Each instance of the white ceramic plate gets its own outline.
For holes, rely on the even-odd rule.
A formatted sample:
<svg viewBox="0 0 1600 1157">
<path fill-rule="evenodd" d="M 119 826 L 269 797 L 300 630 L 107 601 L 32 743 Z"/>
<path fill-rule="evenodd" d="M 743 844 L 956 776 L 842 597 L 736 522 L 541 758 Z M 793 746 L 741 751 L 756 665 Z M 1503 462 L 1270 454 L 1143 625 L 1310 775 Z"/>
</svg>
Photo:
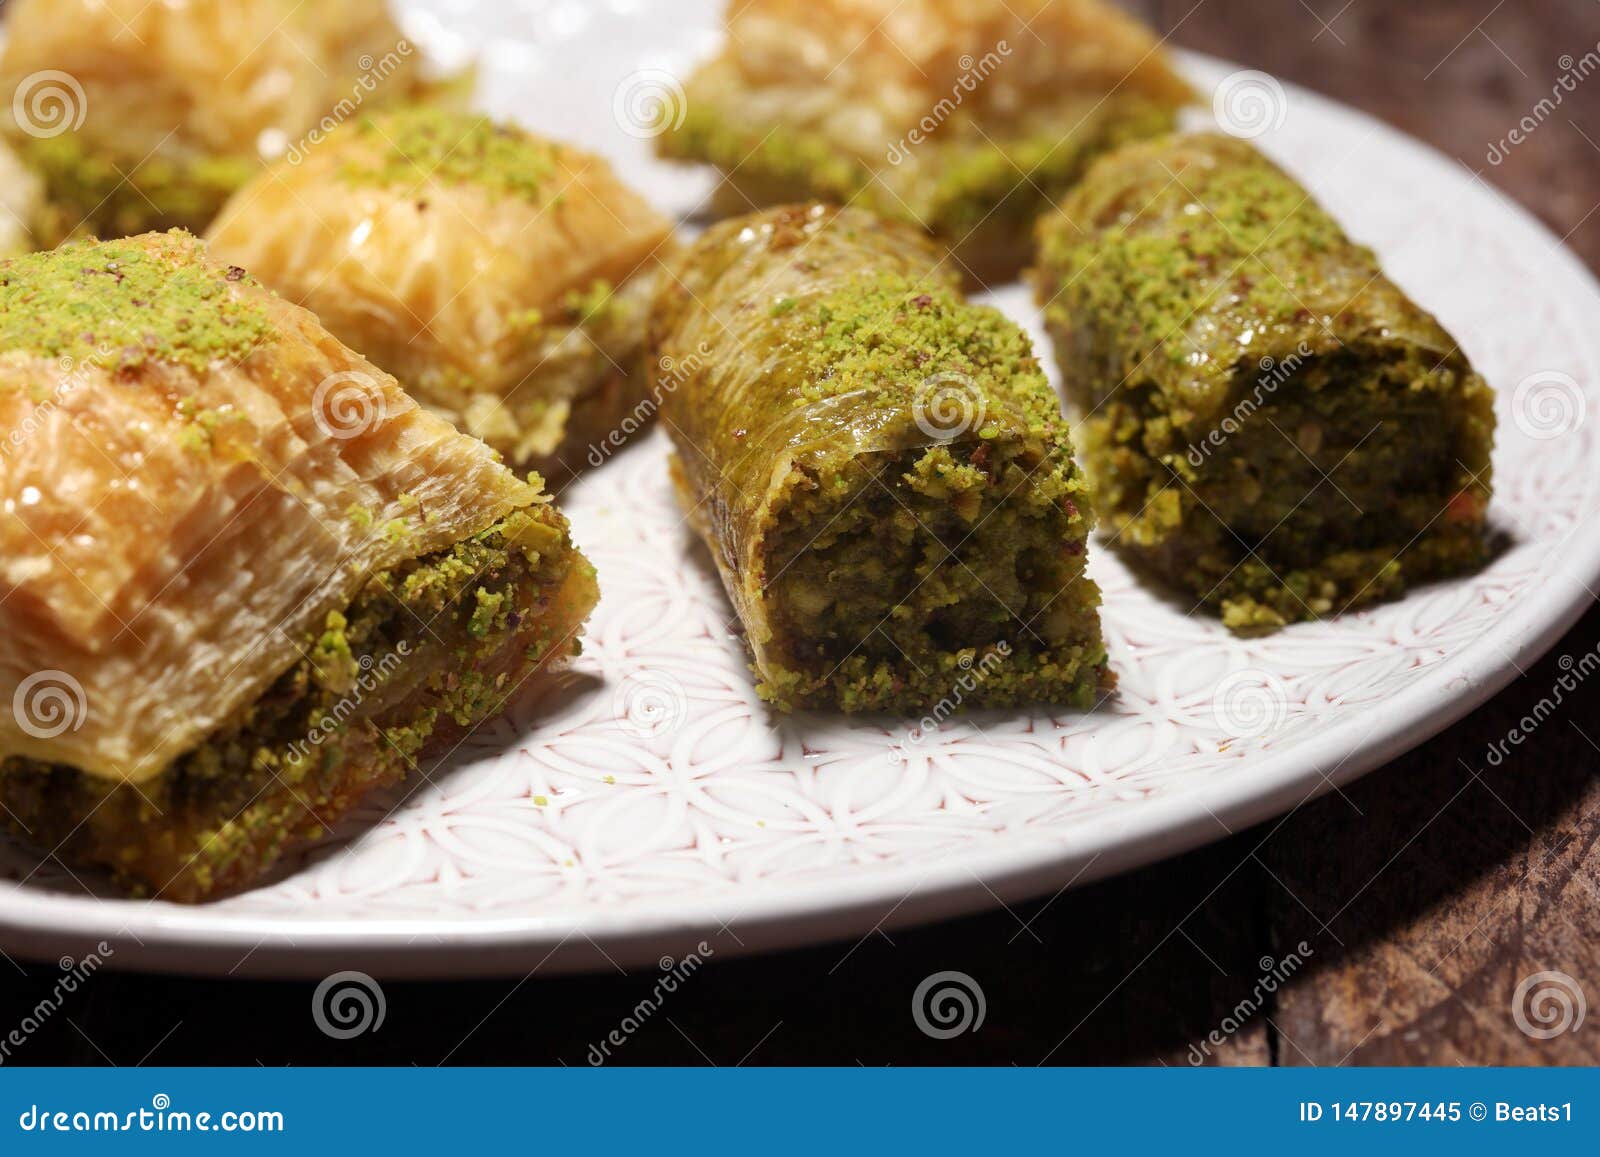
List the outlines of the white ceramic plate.
<svg viewBox="0 0 1600 1157">
<path fill-rule="evenodd" d="M 277 883 L 202 909 L 98 898 L 20 849 L 0 850 L 0 948 L 38 958 L 74 953 L 105 938 L 119 966 L 313 976 L 347 968 L 412 975 L 570 970 L 675 956 L 705 938 L 720 954 L 790 945 L 962 913 L 1149 863 L 1283 812 L 1419 743 L 1496 692 L 1572 623 L 1600 584 L 1600 296 L 1590 275 L 1542 227 L 1459 166 L 1363 116 L 1292 87 L 1282 101 L 1258 75 L 1231 82 L 1233 118 L 1267 118 L 1260 144 L 1302 178 L 1417 298 L 1438 313 L 1500 394 L 1494 523 L 1506 547 L 1482 574 L 1416 591 L 1396 604 L 1246 642 L 1140 587 L 1105 549 L 1092 553 L 1121 692 L 1090 716 L 1042 709 L 957 718 L 917 739 L 915 722 L 772 716 L 756 699 L 723 593 L 692 545 L 668 492 L 660 434 L 627 451 L 562 494 L 577 538 L 599 569 L 604 592 L 581 659 L 564 684 L 482 731 L 409 799 L 371 802 L 344 838 L 303 857 Z M 717 3 L 568 2 L 480 5 L 437 1 L 411 11 L 419 37 L 434 46 L 481 51 L 485 107 L 602 150 L 657 201 L 687 214 L 711 188 L 707 175 L 660 166 L 614 115 L 664 83 L 717 43 Z M 1185 58 L 1199 89 L 1210 93 L 1238 70 L 1211 60 Z M 1021 289 L 996 294 L 1003 308 L 1038 331 Z"/>
</svg>

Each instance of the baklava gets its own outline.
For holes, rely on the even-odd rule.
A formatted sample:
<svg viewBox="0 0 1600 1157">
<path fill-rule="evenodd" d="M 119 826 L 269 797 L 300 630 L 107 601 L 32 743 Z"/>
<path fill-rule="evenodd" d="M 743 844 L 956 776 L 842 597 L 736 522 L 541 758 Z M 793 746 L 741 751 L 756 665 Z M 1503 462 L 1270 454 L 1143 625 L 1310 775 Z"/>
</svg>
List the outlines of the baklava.
<svg viewBox="0 0 1600 1157">
<path fill-rule="evenodd" d="M 723 174 L 712 209 L 724 213 L 816 197 L 923 226 L 953 250 L 969 281 L 1004 280 L 1027 263 L 1033 221 L 1078 179 L 1090 159 L 1121 143 L 1167 132 L 1191 95 L 1149 30 L 1102 0 L 744 0 L 731 5 L 723 49 L 688 78 L 680 100 L 670 91 L 656 103 L 658 144 L 664 156 L 713 163 Z"/>
<path fill-rule="evenodd" d="M 1037 287 L 1070 402 L 1085 417 L 1079 433 L 1109 539 L 1238 630 L 1269 629 L 1395 596 L 1411 584 L 1461 572 L 1482 562 L 1494 424 L 1491 392 L 1448 332 L 1386 277 L 1372 251 L 1355 243 L 1300 184 L 1242 140 L 1207 133 L 1135 145 L 1100 162 L 1056 214 L 1041 223 Z"/>
<path fill-rule="evenodd" d="M 1023 331 L 997 311 L 965 301 L 947 264 L 918 230 L 859 211 L 812 204 L 784 207 L 720 223 L 696 240 L 660 291 L 650 325 L 656 390 L 675 449 L 672 472 L 681 502 L 716 563 L 754 659 L 760 694 L 777 705 L 942 714 L 961 708 L 1040 702 L 1087 708 L 1110 685 L 1098 614 L 1100 591 L 1084 571 L 1091 507 L 1056 399 Z"/>
<path fill-rule="evenodd" d="M 49 247 L 67 235 L 118 236 L 174 227 L 202 230 L 228 196 L 268 161 L 304 151 L 332 126 L 384 102 L 421 91 L 420 52 L 401 34 L 384 0 L 305 3 L 298 0 L 12 0 L 5 5 L 4 46 L 0 53 L 0 89 L 12 96 L 5 125 L 9 139 L 45 181 L 50 211 L 37 227 L 37 247 Z"/>
<path fill-rule="evenodd" d="M 398 781 L 494 713 L 540 668 L 575 651 L 577 633 L 597 597 L 594 575 L 539 485 L 518 479 L 488 447 L 417 406 L 390 377 L 334 339 L 311 314 L 264 289 L 241 269 L 211 262 L 193 236 L 179 232 L 80 244 L 0 262 L 0 426 L 11 432 L 0 456 L 0 698 L 13 709 L 0 714 L 0 817 L 37 849 L 67 865 L 107 868 L 134 895 L 198 901 L 254 882 L 293 847 L 321 837 L 367 792 Z"/>
<path fill-rule="evenodd" d="M 314 310 L 335 335 L 394 374 L 419 401 L 502 452 L 514 466 L 550 472 L 577 468 L 643 402 L 643 375 L 636 372 L 659 251 L 670 244 L 671 223 L 619 180 L 607 162 L 592 154 L 480 116 L 418 106 L 349 124 L 296 164 L 278 163 L 238 193 L 214 224 L 208 239 L 216 255 L 243 266 L 281 294 Z"/>
</svg>

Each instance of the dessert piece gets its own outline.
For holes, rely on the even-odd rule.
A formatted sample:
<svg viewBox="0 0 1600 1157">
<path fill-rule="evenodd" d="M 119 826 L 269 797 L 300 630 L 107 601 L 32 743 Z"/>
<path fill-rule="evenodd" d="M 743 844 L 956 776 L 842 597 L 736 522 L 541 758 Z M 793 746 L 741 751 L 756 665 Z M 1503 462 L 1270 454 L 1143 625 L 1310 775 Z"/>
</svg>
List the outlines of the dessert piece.
<svg viewBox="0 0 1600 1157">
<path fill-rule="evenodd" d="M 316 838 L 372 788 L 392 783 L 492 714 L 542 665 L 575 652 L 575 636 L 596 598 L 595 580 L 553 505 L 481 444 L 415 405 L 389 376 L 335 341 L 311 314 L 266 291 L 241 270 L 211 262 L 193 237 L 179 232 L 80 244 L 0 262 L 0 427 L 11 432 L 0 457 L 0 702 L 0 816 L 35 847 L 70 866 L 108 867 L 132 893 L 192 902 L 251 883 L 294 846 Z"/>
<path fill-rule="evenodd" d="M 312 138 L 362 109 L 417 90 L 420 53 L 402 37 L 383 0 L 312 4 L 288 0 L 13 0 L 5 6 L 5 43 L 0 55 L 0 89 L 14 97 L 4 124 L 8 138 L 45 180 L 51 211 L 36 233 L 41 248 L 75 233 L 115 236 L 177 226 L 201 230 L 227 197 L 267 160 L 304 150 Z"/>
<path fill-rule="evenodd" d="M 1171 68 L 1150 31 L 1102 0 L 749 0 L 730 6 L 726 46 L 688 79 L 682 99 L 661 101 L 658 146 L 665 156 L 709 162 L 724 172 L 714 208 L 724 213 L 812 197 L 860 207 L 923 226 L 953 249 L 969 280 L 1003 280 L 1017 273 L 1030 253 L 1032 223 L 1079 177 L 1090 158 L 1120 143 L 1168 132 L 1192 93 Z"/>
<path fill-rule="evenodd" d="M 336 336 L 391 372 L 424 404 L 497 448 L 517 467 L 576 468 L 590 444 L 616 426 L 643 399 L 643 375 L 635 373 L 659 248 L 670 243 L 671 223 L 619 181 L 607 162 L 593 155 L 478 116 L 421 107 L 352 122 L 296 164 L 279 163 L 239 192 L 219 217 L 208 236 L 215 255 L 242 266 L 288 298 L 313 309 Z"/>
<path fill-rule="evenodd" d="M 685 510 L 710 549 L 753 654 L 761 695 L 784 708 L 831 705 L 852 710 L 934 711 L 1038 701 L 1088 707 L 1109 683 L 1098 617 L 1099 591 L 1084 571 L 1090 505 L 1055 398 L 1022 330 L 995 310 L 966 303 L 935 249 L 915 230 L 857 210 L 813 205 L 778 208 L 717 224 L 699 239 L 663 284 L 650 322 L 657 391 L 676 450 L 672 474 Z"/>
<path fill-rule="evenodd" d="M 1494 423 L 1491 393 L 1448 333 L 1383 275 L 1373 252 L 1354 243 L 1300 185 L 1245 142 L 1212 134 L 1137 144 L 1099 162 L 1056 215 L 1042 221 L 1036 285 L 1072 405 L 1085 415 L 1080 433 L 1101 519 L 1112 541 L 1238 629 L 1272 628 L 1394 596 L 1413 583 L 1462 571 L 1481 562 Z"/>
</svg>

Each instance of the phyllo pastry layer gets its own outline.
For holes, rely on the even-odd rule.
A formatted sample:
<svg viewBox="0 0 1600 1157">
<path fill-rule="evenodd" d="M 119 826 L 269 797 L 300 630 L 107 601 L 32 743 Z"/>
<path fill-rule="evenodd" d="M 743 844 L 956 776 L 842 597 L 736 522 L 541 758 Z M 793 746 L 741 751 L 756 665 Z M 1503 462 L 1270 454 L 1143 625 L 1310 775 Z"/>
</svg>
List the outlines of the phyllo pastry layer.
<svg viewBox="0 0 1600 1157">
<path fill-rule="evenodd" d="M 544 662 L 573 653 L 576 634 L 597 596 L 592 571 L 571 543 L 564 520 L 533 483 L 521 482 L 488 447 L 420 408 L 385 374 L 330 336 L 310 313 L 266 291 L 241 269 L 210 262 L 195 239 L 180 232 L 79 244 L 0 263 L 0 427 L 11 432 L 0 456 L 0 698 L 14 707 L 0 716 L 0 803 L 10 824 L 66 864 L 108 866 L 134 891 L 191 901 L 252 881 L 294 844 L 317 837 L 370 788 L 397 780 L 424 754 L 491 715 Z"/>
<path fill-rule="evenodd" d="M 686 82 L 683 102 L 667 101 L 661 111 L 659 147 L 666 156 L 710 162 L 724 171 L 715 207 L 726 213 L 815 196 L 921 225 L 953 248 L 971 280 L 1005 279 L 1026 263 L 1034 219 L 1080 177 L 1087 160 L 1120 143 L 1166 132 L 1191 95 L 1145 27 L 1099 0 L 749 0 L 730 6 L 726 44 Z"/>
<path fill-rule="evenodd" d="M 51 210 L 36 231 L 42 248 L 72 233 L 117 236 L 178 226 L 202 230 L 227 197 L 267 161 L 296 153 L 313 137 L 362 108 L 418 91 L 420 52 L 402 37 L 383 0 L 306 3 L 291 0 L 13 0 L 5 8 L 5 44 L 0 56 L 0 88 L 14 95 L 6 128 L 15 145 L 45 179 Z"/>
<path fill-rule="evenodd" d="M 997 311 L 966 303 L 940 257 L 918 232 L 859 211 L 812 205 L 780 208 L 721 223 L 702 236 L 663 285 L 651 321 L 655 385 L 675 447 L 674 476 L 685 510 L 710 548 L 753 654 L 761 694 L 782 707 L 813 706 L 911 711 L 1039 701 L 1088 706 L 1108 680 L 1098 617 L 1099 592 L 1084 570 L 1090 506 L 1055 399 L 1022 331 Z"/>
<path fill-rule="evenodd" d="M 658 250 L 670 240 L 672 224 L 622 183 L 602 158 L 478 116 L 416 108 L 346 125 L 297 164 L 278 164 L 240 192 L 220 216 L 208 238 L 217 257 L 242 264 L 278 292 L 314 310 L 335 335 L 396 375 L 421 402 L 499 449 L 518 467 L 578 466 L 590 443 L 615 426 L 643 397 L 638 361 Z"/>
<path fill-rule="evenodd" d="M 1101 161 L 1056 215 L 1042 222 L 1036 284 L 1071 401 L 1085 416 L 1080 435 L 1102 518 L 1112 541 L 1238 628 L 1269 628 L 1340 611 L 1400 593 L 1408 584 L 1461 571 L 1482 561 L 1494 422 L 1491 392 L 1448 333 L 1383 274 L 1373 252 L 1354 243 L 1301 186 L 1245 142 L 1214 134 L 1138 144 Z"/>
</svg>

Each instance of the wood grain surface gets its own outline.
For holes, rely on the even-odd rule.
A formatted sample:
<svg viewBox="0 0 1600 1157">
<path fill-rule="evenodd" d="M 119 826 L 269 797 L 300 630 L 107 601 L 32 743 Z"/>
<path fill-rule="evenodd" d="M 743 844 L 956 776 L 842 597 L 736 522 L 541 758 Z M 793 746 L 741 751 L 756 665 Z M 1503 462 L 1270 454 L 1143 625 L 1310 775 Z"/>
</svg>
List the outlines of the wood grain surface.
<svg viewBox="0 0 1600 1157">
<path fill-rule="evenodd" d="M 608 1060 L 628 1064 L 1425 1064 L 1600 1063 L 1600 1007 L 1575 1030 L 1545 1037 L 1535 1009 L 1514 1016 L 1517 988 L 1542 973 L 1564 973 L 1589 1001 L 1600 1002 L 1600 681 L 1584 685 L 1496 767 L 1488 752 L 1553 689 L 1561 664 L 1600 645 L 1600 612 L 1591 612 L 1565 640 L 1488 706 L 1386 769 L 1276 821 L 1149 870 L 986 916 L 760 959 L 712 960 L 658 1010 L 635 1016 L 656 978 L 652 970 L 570 979 L 531 977 L 492 982 L 383 984 L 388 1013 L 381 1029 L 350 1041 L 329 1040 L 312 1022 L 310 983 L 254 983 L 100 974 L 5 1060 L 15 1063 L 564 1063 L 589 1064 L 594 1046 L 631 1016 L 640 1022 Z M 1580 58 L 1600 43 L 1600 1 L 1586 0 L 1151 0 L 1129 5 L 1180 44 L 1271 72 L 1361 108 L 1438 147 L 1532 210 L 1596 269 L 1600 262 L 1600 74 L 1586 80 L 1499 166 L 1487 161 L 1488 149 L 1552 90 L 1567 56 Z M 968 973 L 984 990 L 983 1026 L 947 1040 L 924 1035 L 910 1013 L 917 984 L 944 969 Z M 0 1036 L 50 990 L 56 968 L 0 961 Z"/>
</svg>

